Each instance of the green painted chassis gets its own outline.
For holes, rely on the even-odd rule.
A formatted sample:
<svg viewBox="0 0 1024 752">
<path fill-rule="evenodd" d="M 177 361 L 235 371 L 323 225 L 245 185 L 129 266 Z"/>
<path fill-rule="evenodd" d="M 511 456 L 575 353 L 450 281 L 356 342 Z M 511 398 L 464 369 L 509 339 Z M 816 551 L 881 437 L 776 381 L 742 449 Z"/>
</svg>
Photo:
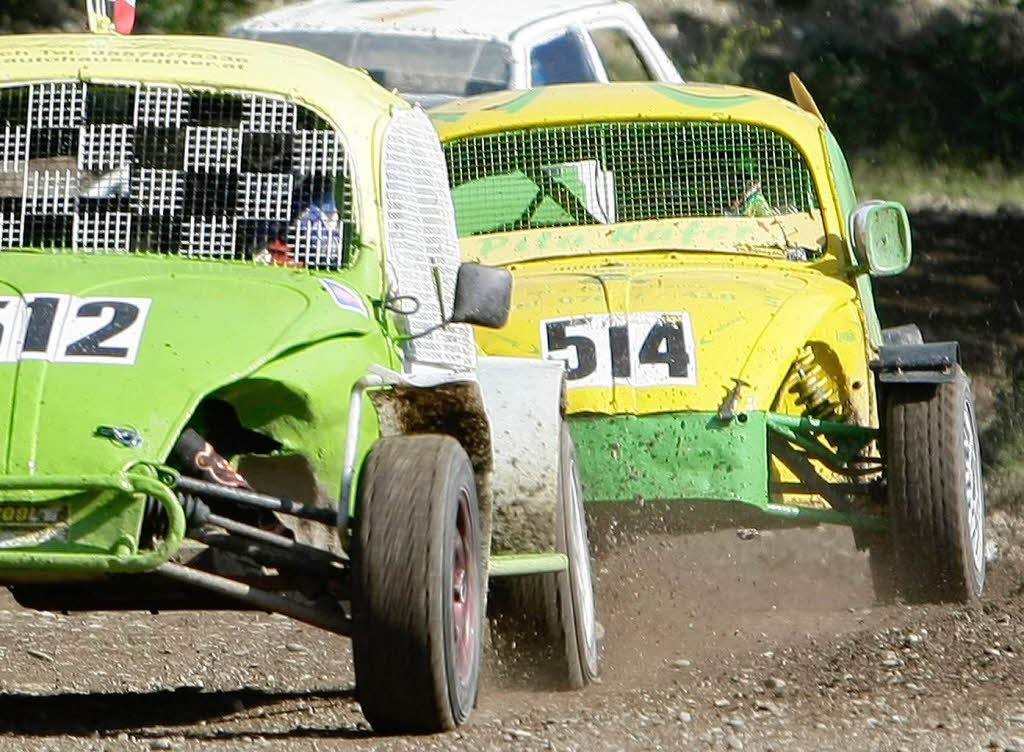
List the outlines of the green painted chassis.
<svg viewBox="0 0 1024 752">
<path fill-rule="evenodd" d="M 111 475 L 30 477 L 0 476 L 0 488 L 7 500 L 18 497 L 18 504 L 37 506 L 60 504 L 68 507 L 69 536 L 75 543 L 43 542 L 31 547 L 0 550 L 0 570 L 42 572 L 61 574 L 127 574 L 151 571 L 174 555 L 184 541 L 186 525 L 184 512 L 173 491 L 173 470 L 139 463 L 127 471 Z M 167 513 L 168 525 L 161 544 L 153 549 L 140 549 L 139 532 L 147 496 L 156 500 Z"/>
<path fill-rule="evenodd" d="M 796 456 L 807 468 L 811 459 L 839 475 L 861 476 L 881 471 L 877 465 L 860 465 L 866 449 L 880 437 L 877 428 L 758 411 L 739 414 L 727 421 L 714 412 L 681 412 L 640 416 L 578 414 L 569 417 L 569 425 L 577 447 L 585 496 L 589 502 L 692 501 L 746 505 L 768 516 L 788 520 L 795 524 L 836 523 L 871 532 L 889 529 L 888 516 L 867 510 L 871 505 L 842 504 L 837 501 L 855 495 L 870 497 L 877 485 L 830 482 L 817 473 L 814 482 L 773 483 L 769 460 L 774 455 L 785 461 Z M 822 495 L 823 489 L 834 501 L 827 507 L 780 503 L 783 494 Z"/>
<path fill-rule="evenodd" d="M 139 462 L 127 471 L 110 475 L 27 477 L 0 476 L 0 492 L 6 505 L 12 504 L 33 506 L 62 505 L 68 508 L 69 542 L 59 541 L 42 542 L 28 547 L 0 549 L 0 571 L 54 575 L 95 576 L 110 574 L 136 574 L 152 571 L 175 555 L 187 536 L 185 514 L 174 490 L 179 473 L 172 468 Z M 489 577 L 506 577 L 563 571 L 568 568 L 568 556 L 558 553 L 515 553 L 490 556 Z M 144 550 L 140 543 L 141 525 L 147 498 L 155 499 L 167 514 L 168 523 L 159 546 Z"/>
</svg>

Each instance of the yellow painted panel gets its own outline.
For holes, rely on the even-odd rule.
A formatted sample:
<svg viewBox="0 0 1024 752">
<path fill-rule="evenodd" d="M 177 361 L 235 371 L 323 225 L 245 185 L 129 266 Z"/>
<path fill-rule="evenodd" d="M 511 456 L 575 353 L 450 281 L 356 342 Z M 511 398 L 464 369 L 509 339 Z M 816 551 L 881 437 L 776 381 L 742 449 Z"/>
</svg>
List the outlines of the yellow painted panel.
<svg viewBox="0 0 1024 752">
<path fill-rule="evenodd" d="M 680 410 L 718 410 L 738 377 L 752 385 L 743 394 L 743 409 L 770 409 L 795 356 L 814 331 L 831 326 L 828 318 L 835 309 L 854 310 L 855 288 L 806 265 L 710 254 L 672 254 L 670 258 L 654 253 L 547 261 L 511 266 L 516 279 L 510 323 L 501 331 L 477 330 L 478 342 L 484 353 L 541 357 L 550 344 L 546 327 L 552 322 L 566 324 L 566 336 L 588 338 L 599 362 L 612 345 L 606 332 L 609 326 L 625 327 L 632 318 L 652 321 L 650 314 L 662 314 L 672 320 L 685 313 L 692 331 L 687 355 L 695 377 L 694 383 L 637 384 L 636 372 L 640 366 L 636 354 L 642 343 L 631 342 L 631 377 L 616 377 L 604 356 L 605 370 L 578 390 L 570 380 L 569 403 L 571 412 L 624 412 L 640 414 Z M 853 331 L 853 342 L 836 345 L 854 373 L 863 374 L 864 360 L 863 335 Z M 580 357 L 573 346 L 561 351 L 572 369 Z M 839 328 L 846 337 L 853 325 L 848 316 Z"/>
</svg>

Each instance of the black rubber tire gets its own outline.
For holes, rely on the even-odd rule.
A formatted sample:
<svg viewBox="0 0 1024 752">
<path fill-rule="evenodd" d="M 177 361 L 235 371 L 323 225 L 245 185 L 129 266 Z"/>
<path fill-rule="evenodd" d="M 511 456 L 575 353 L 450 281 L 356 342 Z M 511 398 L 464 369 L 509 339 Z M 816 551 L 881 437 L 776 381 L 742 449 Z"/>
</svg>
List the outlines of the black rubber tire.
<svg viewBox="0 0 1024 752">
<path fill-rule="evenodd" d="M 423 733 L 450 730 L 466 722 L 476 702 L 479 678 L 483 583 L 476 486 L 472 465 L 461 445 L 450 436 L 414 435 L 381 439 L 368 456 L 361 478 L 353 562 L 353 648 L 358 699 L 372 728 L 379 733 Z M 459 592 L 470 606 L 467 650 L 461 675 L 456 654 L 456 613 L 453 601 Z M 468 575 L 465 590 L 455 590 L 455 557 L 467 548 L 464 562 Z"/>
<path fill-rule="evenodd" d="M 563 422 L 560 437 L 560 498 L 556 513 L 556 549 L 569 557 L 569 570 L 557 573 L 521 576 L 494 581 L 491 593 L 491 609 L 496 618 L 497 629 L 514 644 L 521 647 L 539 639 L 545 643 L 543 652 L 550 650 L 550 662 L 542 661 L 541 665 L 551 669 L 553 681 L 572 689 L 581 689 L 600 675 L 600 664 L 595 605 L 588 540 L 581 485 L 576 464 L 576 450 L 567 426 Z"/>
<path fill-rule="evenodd" d="M 895 553 L 894 585 L 908 601 L 920 602 L 946 601 L 969 602 L 981 596 L 985 579 L 985 506 L 974 407 L 969 381 L 958 365 L 951 382 L 935 385 L 886 385 L 885 448 L 888 495 L 892 518 L 892 542 Z"/>
</svg>

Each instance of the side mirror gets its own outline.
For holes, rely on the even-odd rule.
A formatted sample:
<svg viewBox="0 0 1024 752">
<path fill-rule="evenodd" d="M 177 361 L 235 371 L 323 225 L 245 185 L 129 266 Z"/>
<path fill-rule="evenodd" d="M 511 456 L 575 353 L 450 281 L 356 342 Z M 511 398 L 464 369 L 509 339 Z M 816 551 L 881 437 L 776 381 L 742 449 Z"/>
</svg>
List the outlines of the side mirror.
<svg viewBox="0 0 1024 752">
<path fill-rule="evenodd" d="M 457 280 L 454 301 L 454 309 L 450 319 L 450 323 L 465 323 L 492 328 L 501 328 L 507 323 L 511 307 L 511 298 L 513 279 L 511 273 L 504 269 L 469 263 L 463 263 L 460 268 Z"/>
<path fill-rule="evenodd" d="M 868 201 L 857 206 L 850 216 L 849 225 L 849 235 L 858 264 L 867 265 L 870 275 L 878 277 L 895 276 L 906 270 L 910 265 L 912 250 L 909 218 L 906 209 L 898 202 L 878 201 Z"/>
</svg>

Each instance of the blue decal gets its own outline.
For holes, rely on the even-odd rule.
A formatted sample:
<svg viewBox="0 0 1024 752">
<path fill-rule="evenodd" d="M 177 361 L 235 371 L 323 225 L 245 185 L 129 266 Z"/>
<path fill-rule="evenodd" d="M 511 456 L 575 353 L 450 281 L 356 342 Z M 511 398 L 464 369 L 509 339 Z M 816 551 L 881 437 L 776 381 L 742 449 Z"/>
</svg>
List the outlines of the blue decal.
<svg viewBox="0 0 1024 752">
<path fill-rule="evenodd" d="M 365 317 L 369 317 L 368 311 L 363 301 L 357 293 L 349 287 L 337 281 L 321 278 L 320 282 L 331 296 L 337 306 L 343 310 L 350 311 L 361 315 Z"/>
</svg>

